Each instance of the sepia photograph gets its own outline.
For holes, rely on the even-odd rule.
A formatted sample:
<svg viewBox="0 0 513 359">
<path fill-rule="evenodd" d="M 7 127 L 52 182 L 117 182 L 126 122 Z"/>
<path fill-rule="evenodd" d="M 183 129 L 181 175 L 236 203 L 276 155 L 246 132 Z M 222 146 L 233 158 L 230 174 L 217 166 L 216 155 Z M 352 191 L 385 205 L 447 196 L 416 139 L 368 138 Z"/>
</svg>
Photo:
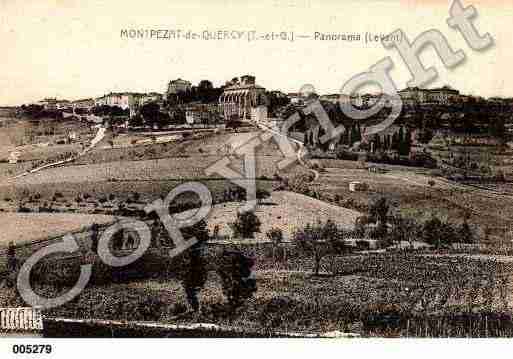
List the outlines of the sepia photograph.
<svg viewBox="0 0 513 359">
<path fill-rule="evenodd" d="M 286 339 L 315 342 L 360 343 L 364 340 L 512 339 L 513 335 L 513 82 L 512 1 L 500 0 L 239 0 L 153 0 L 128 2 L 119 0 L 0 0 L 0 36 L 2 47 L 0 85 L 0 342 L 8 354 L 54 355 L 61 339 L 72 340 L 87 351 L 83 338 L 160 338 L 166 345 L 185 338 Z"/>
</svg>

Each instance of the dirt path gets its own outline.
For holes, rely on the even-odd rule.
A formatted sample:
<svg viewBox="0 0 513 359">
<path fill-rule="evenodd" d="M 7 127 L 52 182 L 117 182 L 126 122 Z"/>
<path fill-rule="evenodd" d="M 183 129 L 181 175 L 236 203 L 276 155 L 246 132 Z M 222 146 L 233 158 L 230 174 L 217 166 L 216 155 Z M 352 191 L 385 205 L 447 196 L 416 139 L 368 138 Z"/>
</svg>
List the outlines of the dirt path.
<svg viewBox="0 0 513 359">
<path fill-rule="evenodd" d="M 297 159 L 300 164 L 305 168 L 310 171 L 314 174 L 314 178 L 312 182 L 316 181 L 320 177 L 320 173 L 314 169 L 310 168 L 303 160 L 304 157 L 308 152 L 303 142 L 290 137 L 263 124 L 259 123 L 255 123 L 260 129 L 285 138 L 290 141 L 298 145 L 300 149 L 296 153 Z"/>
</svg>

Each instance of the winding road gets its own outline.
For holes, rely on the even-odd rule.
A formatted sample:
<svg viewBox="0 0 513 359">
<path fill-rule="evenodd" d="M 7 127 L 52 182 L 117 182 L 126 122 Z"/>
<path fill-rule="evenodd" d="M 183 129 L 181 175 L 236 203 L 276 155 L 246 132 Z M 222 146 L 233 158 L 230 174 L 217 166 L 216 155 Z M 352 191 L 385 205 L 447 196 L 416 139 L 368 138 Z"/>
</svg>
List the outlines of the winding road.
<svg viewBox="0 0 513 359">
<path fill-rule="evenodd" d="M 301 165 L 314 174 L 314 179 L 311 181 L 316 181 L 320 176 L 319 172 L 311 168 L 304 162 L 303 158 L 308 152 L 304 145 L 304 143 L 296 139 L 290 137 L 277 130 L 255 121 L 254 124 L 259 128 L 263 130 L 279 136 L 283 137 L 299 146 L 299 150 L 296 153 L 298 161 Z"/>
</svg>

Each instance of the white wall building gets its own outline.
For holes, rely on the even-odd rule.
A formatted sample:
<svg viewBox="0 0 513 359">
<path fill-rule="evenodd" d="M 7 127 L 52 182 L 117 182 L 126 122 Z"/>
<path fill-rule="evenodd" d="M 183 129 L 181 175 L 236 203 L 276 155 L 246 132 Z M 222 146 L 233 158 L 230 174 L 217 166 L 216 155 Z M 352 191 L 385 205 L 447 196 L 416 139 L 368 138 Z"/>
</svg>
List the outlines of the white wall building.
<svg viewBox="0 0 513 359">
<path fill-rule="evenodd" d="M 175 80 L 171 80 L 168 84 L 167 93 L 168 96 L 186 92 L 191 91 L 192 87 L 192 86 L 191 82 L 179 78 Z"/>
<path fill-rule="evenodd" d="M 232 119 L 250 119 L 251 115 L 251 109 L 258 106 L 267 105 L 267 101 L 264 88 L 256 84 L 254 76 L 245 75 L 241 77 L 240 82 L 225 88 L 223 93 L 219 99 L 220 112 L 223 114 L 225 121 Z"/>
</svg>

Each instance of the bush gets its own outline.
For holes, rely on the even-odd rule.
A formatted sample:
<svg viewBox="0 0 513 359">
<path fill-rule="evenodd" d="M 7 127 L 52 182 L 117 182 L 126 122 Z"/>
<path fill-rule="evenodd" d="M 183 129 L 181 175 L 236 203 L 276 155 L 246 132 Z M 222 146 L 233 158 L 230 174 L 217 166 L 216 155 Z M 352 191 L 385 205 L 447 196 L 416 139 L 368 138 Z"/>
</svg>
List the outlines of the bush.
<svg viewBox="0 0 513 359">
<path fill-rule="evenodd" d="M 256 198 L 258 199 L 262 199 L 270 197 L 271 195 L 269 191 L 261 189 L 257 189 L 256 194 Z"/>
<path fill-rule="evenodd" d="M 251 211 L 244 212 L 239 212 L 237 215 L 237 220 L 229 225 L 233 228 L 232 229 L 235 237 L 250 238 L 254 238 L 254 234 L 257 232 L 260 232 L 261 223 L 257 216 Z"/>
<path fill-rule="evenodd" d="M 281 243 L 283 240 L 283 231 L 279 228 L 273 228 L 266 232 L 266 237 L 271 241 L 276 244 Z"/>
<path fill-rule="evenodd" d="M 368 250 L 370 249 L 370 245 L 369 241 L 365 240 L 357 240 L 356 243 L 357 248 L 361 250 Z"/>
<path fill-rule="evenodd" d="M 296 175 L 292 177 L 284 179 L 284 190 L 287 190 L 309 196 L 312 195 L 312 192 L 308 184 L 308 183 L 312 182 L 314 178 L 313 174 L 299 174 L 301 175 Z"/>
</svg>

